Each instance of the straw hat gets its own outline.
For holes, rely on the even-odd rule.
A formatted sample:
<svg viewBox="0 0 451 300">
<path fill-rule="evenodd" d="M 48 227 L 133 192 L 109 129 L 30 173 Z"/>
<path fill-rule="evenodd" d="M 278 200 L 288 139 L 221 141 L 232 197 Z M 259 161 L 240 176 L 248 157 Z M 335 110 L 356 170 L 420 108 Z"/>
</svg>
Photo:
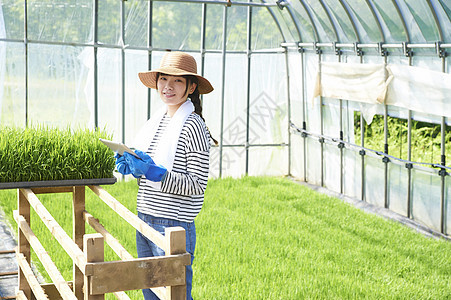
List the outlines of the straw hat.
<svg viewBox="0 0 451 300">
<path fill-rule="evenodd" d="M 156 81 L 157 73 L 164 73 L 164 74 L 177 76 L 190 75 L 196 76 L 198 79 L 198 89 L 200 94 L 206 94 L 212 92 L 213 88 L 209 81 L 205 78 L 197 74 L 197 65 L 194 57 L 186 53 L 182 52 L 167 52 L 163 57 L 160 66 L 160 68 L 153 70 L 145 72 L 141 72 L 138 74 L 140 79 L 144 85 L 150 88 L 156 89 L 157 87 Z"/>
</svg>

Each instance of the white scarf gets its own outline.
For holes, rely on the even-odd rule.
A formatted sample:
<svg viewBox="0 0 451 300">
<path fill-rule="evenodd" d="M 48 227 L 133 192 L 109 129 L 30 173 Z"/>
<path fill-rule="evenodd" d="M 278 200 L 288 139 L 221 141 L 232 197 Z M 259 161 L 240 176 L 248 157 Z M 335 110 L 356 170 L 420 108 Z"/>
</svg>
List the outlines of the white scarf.
<svg viewBox="0 0 451 300">
<path fill-rule="evenodd" d="M 189 99 L 180 106 L 172 117 L 155 149 L 154 157 L 152 157 L 153 161 L 158 165 L 160 165 L 166 168 L 169 173 L 172 170 L 180 134 L 185 122 L 189 116 L 194 110 L 194 106 Z M 136 149 L 146 152 L 149 148 L 150 144 L 154 137 L 162 119 L 167 112 L 168 108 L 169 107 L 165 106 L 157 111 L 145 124 L 136 137 L 134 145 Z M 161 189 L 161 182 L 149 182 L 151 186 L 159 190 Z"/>
</svg>

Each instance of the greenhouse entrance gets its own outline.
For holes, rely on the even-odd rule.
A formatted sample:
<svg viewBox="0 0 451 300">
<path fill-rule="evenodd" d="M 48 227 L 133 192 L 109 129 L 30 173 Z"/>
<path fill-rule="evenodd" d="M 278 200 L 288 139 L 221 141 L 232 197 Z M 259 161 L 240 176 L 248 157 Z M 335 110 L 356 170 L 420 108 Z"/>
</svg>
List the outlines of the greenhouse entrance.
<svg viewBox="0 0 451 300">
<path fill-rule="evenodd" d="M 451 120 L 451 4 L 449 0 L 366 0 L 280 0 L 262 1 L 176 0 L 159 1 L 137 0 L 104 0 L 58 1 L 4 0 L 0 3 L 0 129 L 8 127 L 31 128 L 38 126 L 62 128 L 99 128 L 111 134 L 113 140 L 133 146 L 136 134 L 149 118 L 163 106 L 156 91 L 143 86 L 137 73 L 159 68 L 164 53 L 179 51 L 191 54 L 196 60 L 198 73 L 211 81 L 214 91 L 201 97 L 205 122 L 212 136 L 219 142 L 210 149 L 209 179 L 250 176 L 287 176 L 378 207 L 385 208 L 449 238 L 451 230 L 450 133 Z M 114 173 L 118 180 L 134 178 Z M 0 180 L 8 172 L 0 167 Z"/>
</svg>

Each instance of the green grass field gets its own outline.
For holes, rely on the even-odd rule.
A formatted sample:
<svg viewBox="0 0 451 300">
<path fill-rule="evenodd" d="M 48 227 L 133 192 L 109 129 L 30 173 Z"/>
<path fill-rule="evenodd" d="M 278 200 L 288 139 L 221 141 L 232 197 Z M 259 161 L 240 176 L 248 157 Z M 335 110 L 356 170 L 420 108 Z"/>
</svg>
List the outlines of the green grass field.
<svg viewBox="0 0 451 300">
<path fill-rule="evenodd" d="M 193 295 L 195 299 L 408 299 L 451 299 L 451 242 L 427 238 L 400 224 L 359 210 L 337 199 L 315 192 L 286 178 L 260 177 L 245 177 L 241 179 L 221 179 L 209 181 L 204 206 L 196 220 L 197 234 L 197 247 L 195 252 Z M 87 190 L 87 210 L 102 222 L 107 229 L 120 239 L 124 246 L 135 256 L 135 232 L 125 221 L 121 222 L 91 191 Z M 72 280 L 72 264 L 35 215 L 32 215 L 32 227 L 50 255 L 54 256 L 58 266 L 67 280 Z M 71 194 L 37 196 L 71 236 Z M 134 182 L 121 182 L 105 187 L 112 195 L 135 213 L 137 186 Z M 0 204 L 9 218 L 16 207 L 16 191 L 0 191 Z M 132 299 L 142 299 L 139 291 L 128 292 Z M 110 249 L 106 254 L 106 260 L 116 260 L 115 256 Z"/>
</svg>

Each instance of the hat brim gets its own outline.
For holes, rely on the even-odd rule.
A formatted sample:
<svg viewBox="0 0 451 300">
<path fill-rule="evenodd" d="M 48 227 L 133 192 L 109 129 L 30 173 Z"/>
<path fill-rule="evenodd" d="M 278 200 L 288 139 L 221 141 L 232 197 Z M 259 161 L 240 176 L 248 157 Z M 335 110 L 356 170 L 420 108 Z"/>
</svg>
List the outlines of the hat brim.
<svg viewBox="0 0 451 300">
<path fill-rule="evenodd" d="M 149 88 L 157 89 L 156 78 L 158 73 L 161 73 L 169 75 L 178 76 L 191 75 L 197 77 L 198 81 L 198 90 L 200 94 L 207 94 L 214 90 L 210 82 L 205 78 L 195 73 L 187 72 L 186 71 L 171 67 L 161 67 L 161 68 L 145 72 L 138 73 L 139 78 L 144 85 Z"/>
</svg>

